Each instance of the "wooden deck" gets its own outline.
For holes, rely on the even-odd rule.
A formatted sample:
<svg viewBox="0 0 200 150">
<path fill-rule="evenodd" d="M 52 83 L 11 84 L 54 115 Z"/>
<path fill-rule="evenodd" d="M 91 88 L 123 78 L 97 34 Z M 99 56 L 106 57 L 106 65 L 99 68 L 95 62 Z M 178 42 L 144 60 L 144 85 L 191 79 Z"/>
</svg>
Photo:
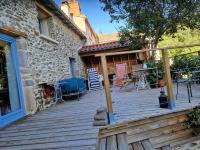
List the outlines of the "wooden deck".
<svg viewBox="0 0 200 150">
<path fill-rule="evenodd" d="M 75 100 L 66 102 L 53 107 L 17 122 L 5 128 L 0 130 L 0 149 L 7 150 L 22 150 L 53 149 L 81 150 L 94 150 L 96 147 L 97 139 L 98 135 L 99 127 L 92 127 L 93 117 L 95 113 L 97 108 L 101 106 L 106 106 L 104 91 L 100 90 L 101 91 L 93 91 L 81 97 L 80 101 Z M 184 109 L 190 108 L 200 103 L 200 87 L 196 86 L 193 90 L 194 97 L 190 100 L 193 102 L 189 105 L 187 97 L 186 87 L 180 89 L 179 99 L 175 102 L 177 106 L 175 110 L 162 109 L 158 107 L 158 103 L 159 89 L 135 91 L 131 86 L 126 89 L 113 89 L 112 96 L 113 94 L 113 106 L 117 122 L 121 122 L 129 120 L 133 120 L 161 114 L 165 114 L 171 112 Z"/>
<path fill-rule="evenodd" d="M 185 125 L 185 121 L 188 120 L 186 114 L 191 110 L 184 110 L 182 111 L 174 112 L 162 115 L 160 115 L 143 119 L 140 119 L 132 121 L 128 121 L 114 125 L 107 126 L 100 129 L 99 133 L 98 150 L 156 150 L 170 150 L 184 144 L 195 140 L 199 140 L 200 138 L 199 136 L 193 136 L 192 129 L 188 129 Z M 182 150 L 187 150 L 185 149 L 179 149 Z M 129 149 L 128 147 L 129 144 Z"/>
</svg>

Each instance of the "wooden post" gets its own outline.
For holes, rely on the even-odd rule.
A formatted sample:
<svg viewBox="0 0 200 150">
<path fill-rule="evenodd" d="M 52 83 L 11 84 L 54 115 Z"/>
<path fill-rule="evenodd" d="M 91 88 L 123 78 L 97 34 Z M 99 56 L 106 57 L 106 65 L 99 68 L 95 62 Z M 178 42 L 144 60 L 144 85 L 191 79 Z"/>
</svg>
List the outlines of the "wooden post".
<svg viewBox="0 0 200 150">
<path fill-rule="evenodd" d="M 169 62 L 168 53 L 166 49 L 163 49 L 162 52 L 163 61 L 165 76 L 165 80 L 167 88 L 167 92 L 168 98 L 169 108 L 172 109 L 175 107 L 175 104 L 173 90 L 173 86 L 171 78 L 170 70 L 170 66 Z"/>
<path fill-rule="evenodd" d="M 107 56 L 103 55 L 101 57 L 102 71 L 103 69 L 104 83 L 105 93 L 106 95 L 107 105 L 109 120 L 110 123 L 113 124 L 115 123 L 113 114 L 112 99 L 111 95 L 110 86 L 108 75 L 107 62 L 106 57 Z"/>
<path fill-rule="evenodd" d="M 159 76 L 158 72 L 158 68 L 156 66 L 156 88 L 158 88 L 159 84 L 159 80 L 158 82 L 159 79 L 158 74 Z"/>
</svg>

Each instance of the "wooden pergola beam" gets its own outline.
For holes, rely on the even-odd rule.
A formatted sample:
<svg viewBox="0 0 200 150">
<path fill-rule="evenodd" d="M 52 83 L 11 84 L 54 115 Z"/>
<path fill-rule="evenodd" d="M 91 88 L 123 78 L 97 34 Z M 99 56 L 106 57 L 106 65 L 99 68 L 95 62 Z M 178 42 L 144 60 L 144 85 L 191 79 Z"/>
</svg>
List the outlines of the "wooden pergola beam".
<svg viewBox="0 0 200 150">
<path fill-rule="evenodd" d="M 117 55 L 126 54 L 137 53 L 151 51 L 163 50 L 164 49 L 168 50 L 180 48 L 184 48 L 193 47 L 200 46 L 200 44 L 194 44 L 190 45 L 186 45 L 182 46 L 170 47 L 157 48 L 149 49 L 138 50 L 134 50 L 119 52 L 113 52 L 115 53 L 111 52 L 107 53 L 97 54 L 94 56 L 98 57 L 102 55 L 109 56 Z"/>
<path fill-rule="evenodd" d="M 179 54 L 181 55 L 177 55 L 174 57 L 172 56 L 168 58 L 173 58 L 183 56 L 185 55 L 197 53 L 199 55 L 200 54 L 200 50 L 196 51 L 190 52 Z"/>
</svg>

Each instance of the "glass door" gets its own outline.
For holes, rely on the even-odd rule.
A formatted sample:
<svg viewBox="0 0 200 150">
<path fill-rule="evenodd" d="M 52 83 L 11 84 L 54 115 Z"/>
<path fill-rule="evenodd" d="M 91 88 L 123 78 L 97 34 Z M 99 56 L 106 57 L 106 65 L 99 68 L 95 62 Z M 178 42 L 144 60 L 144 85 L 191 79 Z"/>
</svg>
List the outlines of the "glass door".
<svg viewBox="0 0 200 150">
<path fill-rule="evenodd" d="M 25 115 L 24 111 L 24 107 L 22 89 L 19 71 L 19 68 L 16 49 L 16 42 L 14 38 L 1 34 L 0 35 L 0 127 L 2 127 L 24 116 Z"/>
</svg>

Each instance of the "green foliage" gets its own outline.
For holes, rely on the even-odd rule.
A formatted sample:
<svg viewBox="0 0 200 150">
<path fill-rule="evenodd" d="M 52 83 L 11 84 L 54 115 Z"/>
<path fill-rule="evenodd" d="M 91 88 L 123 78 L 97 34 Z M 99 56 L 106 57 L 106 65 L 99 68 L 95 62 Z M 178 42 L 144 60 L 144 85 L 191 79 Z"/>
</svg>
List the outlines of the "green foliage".
<svg viewBox="0 0 200 150">
<path fill-rule="evenodd" d="M 156 87 L 157 79 L 159 79 L 157 80 L 163 79 L 163 65 L 162 61 L 158 61 L 150 60 L 148 61 L 147 62 L 147 67 L 150 68 L 157 68 L 157 71 L 156 69 L 150 70 L 148 70 L 147 80 L 149 83 L 151 88 L 155 88 Z M 158 73 L 158 77 L 157 75 Z"/>
<path fill-rule="evenodd" d="M 130 43 L 130 45 L 129 43 L 130 49 L 139 50 L 146 46 L 148 44 L 147 41 L 146 41 L 144 36 L 139 36 L 141 35 L 137 36 L 131 35 L 130 32 L 126 32 L 121 26 L 120 30 L 121 28 L 120 38 L 120 42 L 123 43 L 127 41 L 127 38 Z"/>
<path fill-rule="evenodd" d="M 187 114 L 188 119 L 186 123 L 186 125 L 188 128 L 192 128 L 195 135 L 199 135 L 200 133 L 200 107 L 197 107 L 195 108 L 190 112 Z"/>
<path fill-rule="evenodd" d="M 195 29 L 200 29 L 200 0 L 156 0 L 158 1 L 152 0 L 111 0 L 98 0 L 104 4 L 103 10 L 108 12 L 113 20 L 118 21 L 122 20 L 127 23 L 124 26 L 120 28 L 121 36 L 123 40 L 128 40 L 133 44 L 131 45 L 137 44 L 136 48 L 140 44 L 144 44 L 139 47 L 146 45 L 145 41 L 148 39 L 151 41 L 151 47 L 156 47 L 159 41 L 162 40 L 162 36 L 165 34 L 172 35 L 172 36 L 179 30 L 185 30 L 186 28 Z"/>
<path fill-rule="evenodd" d="M 158 43 L 158 47 L 162 47 L 177 46 L 188 45 L 193 44 L 200 43 L 200 30 L 195 30 L 187 29 L 183 31 L 179 30 L 175 35 L 174 33 L 174 38 L 171 38 L 171 36 L 164 35 L 162 41 Z M 178 49 L 174 49 L 169 51 L 169 57 L 174 57 L 179 55 L 196 51 L 200 50 L 200 47 L 191 47 L 193 48 Z"/>
<path fill-rule="evenodd" d="M 188 55 L 184 55 L 179 57 L 174 58 L 173 63 L 171 67 L 172 70 L 182 70 L 191 71 L 198 67 L 199 65 L 200 67 L 200 60 L 199 56 Z"/>
</svg>

